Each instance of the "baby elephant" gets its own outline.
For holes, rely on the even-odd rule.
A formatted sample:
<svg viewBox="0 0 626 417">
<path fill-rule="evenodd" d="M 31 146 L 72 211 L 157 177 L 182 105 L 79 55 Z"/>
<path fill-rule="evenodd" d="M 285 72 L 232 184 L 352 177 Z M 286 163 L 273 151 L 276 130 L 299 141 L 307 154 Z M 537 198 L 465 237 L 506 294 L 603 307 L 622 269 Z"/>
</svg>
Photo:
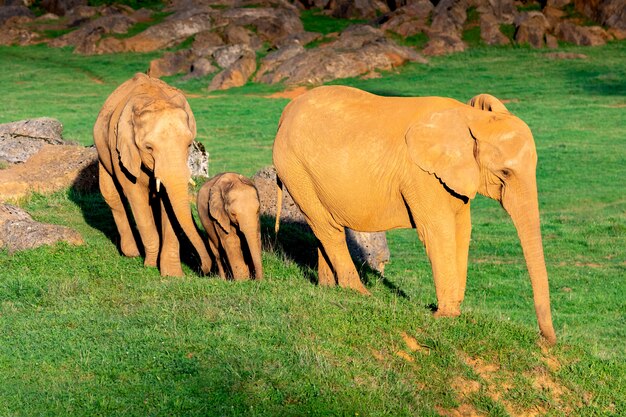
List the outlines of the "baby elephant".
<svg viewBox="0 0 626 417">
<path fill-rule="evenodd" d="M 198 194 L 197 201 L 198 212 L 202 223 L 208 234 L 210 248 L 215 257 L 220 277 L 225 278 L 229 270 L 232 277 L 236 280 L 249 279 L 253 272 L 257 280 L 262 279 L 263 273 L 261 258 L 261 246 L 259 213 L 260 205 L 257 190 L 251 180 L 239 174 L 228 172 L 219 174 L 213 177 L 203 185 Z"/>
</svg>

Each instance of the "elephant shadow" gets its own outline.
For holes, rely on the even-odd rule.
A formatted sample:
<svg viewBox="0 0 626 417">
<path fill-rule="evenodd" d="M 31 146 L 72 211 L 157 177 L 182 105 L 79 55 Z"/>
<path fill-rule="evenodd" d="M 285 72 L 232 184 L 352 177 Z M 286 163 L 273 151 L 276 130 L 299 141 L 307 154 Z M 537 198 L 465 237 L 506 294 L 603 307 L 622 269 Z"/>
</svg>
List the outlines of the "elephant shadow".
<svg viewBox="0 0 626 417">
<path fill-rule="evenodd" d="M 99 190 L 98 181 L 98 161 L 87 166 L 78 174 L 71 187 L 69 193 L 70 200 L 79 207 L 85 221 L 88 225 L 104 234 L 106 238 L 114 244 L 120 256 L 124 256 L 121 251 L 120 244 L 120 236 L 116 227 L 111 210 Z M 180 242 L 181 262 L 197 273 L 200 273 L 200 259 L 191 243 L 176 221 L 172 221 L 172 225 Z M 145 258 L 145 253 L 141 238 L 136 227 L 132 227 L 133 234 L 142 258 Z M 158 205 L 154 205 L 153 213 L 156 223 L 160 224 L 161 211 Z M 134 218 L 128 204 L 124 205 L 128 218 L 133 220 L 130 224 L 134 225 Z M 171 206 L 166 198 L 166 210 L 171 211 Z M 206 243 L 206 237 L 203 231 L 199 232 Z M 162 231 L 158 227 L 159 235 Z M 175 218 L 171 214 L 170 219 Z"/>
<path fill-rule="evenodd" d="M 263 250 L 276 253 L 294 262 L 300 266 L 306 279 L 314 284 L 318 284 L 317 265 L 317 253 L 318 241 L 308 224 L 302 222 L 281 220 L 278 236 L 275 232 L 275 217 L 262 214 L 260 219 Z M 390 291 L 398 296 L 408 299 L 408 295 L 400 288 L 378 271 L 370 267 L 367 263 L 358 261 L 356 255 L 351 253 L 353 261 L 365 286 L 371 286 L 374 281 L 379 281 Z"/>
</svg>

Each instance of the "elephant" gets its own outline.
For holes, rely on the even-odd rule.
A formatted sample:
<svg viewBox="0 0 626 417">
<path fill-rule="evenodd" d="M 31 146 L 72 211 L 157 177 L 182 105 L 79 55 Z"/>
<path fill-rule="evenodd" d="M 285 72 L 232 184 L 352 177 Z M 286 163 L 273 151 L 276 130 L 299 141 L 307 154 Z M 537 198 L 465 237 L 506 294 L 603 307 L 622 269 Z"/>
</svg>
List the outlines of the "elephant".
<svg viewBox="0 0 626 417">
<path fill-rule="evenodd" d="M 226 278 L 226 269 L 235 280 L 242 280 L 250 278 L 252 271 L 256 280 L 263 279 L 259 210 L 260 204 L 257 189 L 251 180 L 239 174 L 231 172 L 225 172 L 217 175 L 208 180 L 201 188 L 198 193 L 197 202 L 198 214 L 209 238 L 209 246 L 215 258 L 220 278 Z"/>
<path fill-rule="evenodd" d="M 125 206 L 127 201 L 135 221 L 145 253 L 144 266 L 154 267 L 159 263 L 161 276 L 183 276 L 180 258 L 180 245 L 174 226 L 179 226 L 187 237 L 200 257 L 202 271 L 208 273 L 212 266 L 212 260 L 194 222 L 191 211 L 188 185 L 192 181 L 187 161 L 191 144 L 196 135 L 196 122 L 187 100 L 181 91 L 170 86 L 161 80 L 139 73 L 120 85 L 106 100 L 98 116 L 93 129 L 94 142 L 99 156 L 99 186 L 104 199 L 111 209 L 120 238 L 121 251 L 125 256 L 135 257 L 140 255 Z M 160 231 L 154 216 L 160 217 Z"/>
<path fill-rule="evenodd" d="M 514 223 L 521 243 L 533 290 L 535 311 L 542 335 L 550 343 L 557 342 L 551 315 L 548 281 L 541 238 L 536 178 L 537 155 L 531 130 L 523 121 L 509 113 L 502 102 L 490 95 L 478 95 L 469 105 L 450 98 L 436 97 L 383 97 L 346 86 L 324 86 L 315 88 L 291 101 L 282 113 L 273 147 L 273 160 L 279 179 L 303 212 L 320 244 L 318 248 L 318 277 L 320 285 L 348 287 L 369 295 L 360 279 L 346 247 L 345 227 L 364 232 L 375 232 L 398 228 L 414 228 L 425 247 L 432 269 L 438 307 L 435 313 L 437 317 L 458 316 L 465 294 L 471 226 L 470 203 L 477 193 L 499 201 Z M 277 194 L 282 197 L 280 185 Z"/>
</svg>

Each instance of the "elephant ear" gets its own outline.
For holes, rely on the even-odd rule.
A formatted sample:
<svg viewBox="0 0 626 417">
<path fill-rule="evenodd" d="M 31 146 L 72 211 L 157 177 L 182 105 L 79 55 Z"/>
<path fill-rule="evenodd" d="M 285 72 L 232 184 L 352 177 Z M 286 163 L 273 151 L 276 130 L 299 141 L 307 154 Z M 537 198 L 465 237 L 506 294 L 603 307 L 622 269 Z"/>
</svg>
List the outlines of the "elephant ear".
<svg viewBox="0 0 626 417">
<path fill-rule="evenodd" d="M 195 138 L 197 134 L 196 122 L 193 113 L 187 100 L 183 93 L 177 90 L 177 94 L 171 98 L 172 102 L 178 107 L 183 109 L 187 115 L 187 123 L 189 128 L 193 135 L 193 138 Z"/>
<path fill-rule="evenodd" d="M 457 194 L 473 199 L 479 186 L 479 168 L 474 153 L 476 143 L 465 120 L 462 116 L 459 109 L 452 109 L 433 113 L 428 119 L 419 121 L 410 127 L 405 136 L 409 156 L 412 161 L 425 171 L 434 175 L 443 182 L 446 186 Z"/>
<path fill-rule="evenodd" d="M 121 163 L 128 172 L 136 178 L 139 178 L 141 167 L 141 160 L 138 148 L 135 141 L 135 131 L 134 112 L 132 103 L 129 101 L 125 106 L 121 113 L 116 126 L 116 147 Z"/>
<path fill-rule="evenodd" d="M 509 114 L 508 110 L 500 100 L 493 96 L 488 94 L 480 94 L 475 96 L 468 101 L 468 105 L 469 105 L 478 109 L 492 112 Z"/>
<path fill-rule="evenodd" d="M 230 230 L 230 220 L 226 211 L 225 202 L 223 196 L 222 189 L 218 186 L 213 186 L 209 192 L 209 213 L 212 218 L 215 219 L 222 229 L 228 234 Z"/>
</svg>

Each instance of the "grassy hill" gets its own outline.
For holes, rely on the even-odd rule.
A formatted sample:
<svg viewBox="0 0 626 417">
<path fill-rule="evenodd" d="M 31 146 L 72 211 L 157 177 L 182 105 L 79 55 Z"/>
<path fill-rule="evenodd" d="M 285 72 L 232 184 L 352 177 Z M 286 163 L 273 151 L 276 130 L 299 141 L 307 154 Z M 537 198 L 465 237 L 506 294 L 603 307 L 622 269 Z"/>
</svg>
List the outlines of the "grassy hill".
<svg viewBox="0 0 626 417">
<path fill-rule="evenodd" d="M 548 349 L 539 343 L 528 277 L 513 225 L 498 203 L 479 197 L 473 203 L 473 229 L 467 293 L 461 318 L 434 320 L 429 307 L 436 301 L 429 263 L 414 230 L 388 232 L 391 258 L 384 278 L 369 273 L 364 277 L 373 297 L 364 297 L 347 290 L 319 288 L 312 284 L 316 272 L 285 255 L 285 233 L 277 241 L 266 226 L 265 281 L 238 283 L 200 276 L 186 267 L 186 278 L 162 278 L 156 269 L 144 269 L 141 260 L 119 256 L 112 217 L 100 195 L 68 191 L 49 196 L 36 195 L 18 203 L 39 220 L 66 225 L 79 230 L 87 243 L 80 247 L 60 245 L 12 254 L 0 251 L 0 416 L 47 415 L 116 415 L 401 416 L 511 415 L 598 416 L 620 415 L 626 407 L 625 316 L 626 201 L 624 197 L 626 102 L 626 42 L 594 48 L 564 47 L 565 51 L 586 54 L 587 59 L 553 60 L 544 51 L 521 48 L 476 48 L 462 54 L 432 59 L 429 65 L 410 65 L 379 79 L 338 81 L 382 95 L 448 96 L 464 101 L 484 91 L 506 100 L 509 109 L 528 123 L 534 133 L 539 157 L 538 178 L 544 240 L 558 346 Z M 91 129 L 101 105 L 117 85 L 147 67 L 151 54 L 83 57 L 72 54 L 68 49 L 0 47 L 0 123 L 40 116 L 57 117 L 65 126 L 64 137 L 90 145 Z M 251 85 L 221 93 L 206 93 L 207 80 L 184 81 L 173 76 L 166 80 L 186 92 L 198 123 L 198 136 L 210 153 L 210 174 L 231 170 L 250 175 L 271 162 L 271 147 L 279 115 L 288 100 L 266 98 L 284 87 Z M 297 236 L 305 259 L 312 254 L 311 237 Z"/>
</svg>

